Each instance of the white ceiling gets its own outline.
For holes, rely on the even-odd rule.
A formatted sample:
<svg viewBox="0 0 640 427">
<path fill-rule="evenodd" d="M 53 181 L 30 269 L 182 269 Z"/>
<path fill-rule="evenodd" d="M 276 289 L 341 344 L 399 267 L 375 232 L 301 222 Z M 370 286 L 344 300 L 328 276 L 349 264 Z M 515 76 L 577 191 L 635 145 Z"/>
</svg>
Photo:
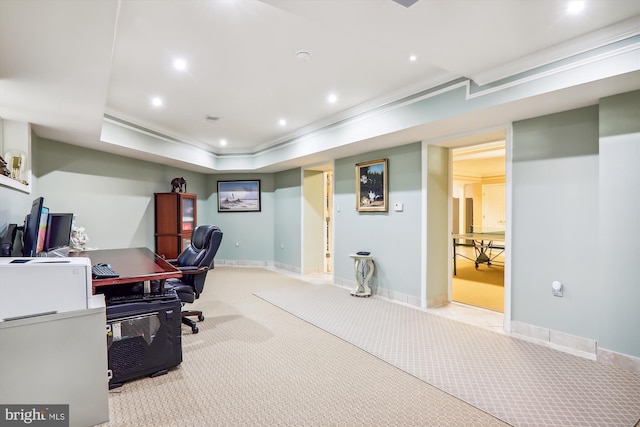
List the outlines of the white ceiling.
<svg viewBox="0 0 640 427">
<path fill-rule="evenodd" d="M 453 149 L 452 163 L 453 167 L 452 171 L 454 180 L 467 180 L 471 182 L 478 182 L 484 179 L 497 178 L 504 178 L 506 174 L 506 145 L 503 139 L 498 141 Z"/>
<path fill-rule="evenodd" d="M 600 44 L 612 34 L 603 30 L 611 26 L 640 29 L 640 2 L 636 0 L 587 0 L 584 12 L 574 17 L 566 12 L 566 0 L 420 0 L 409 8 L 388 0 L 0 0 L 0 118 L 30 122 L 36 134 L 41 137 L 162 162 L 153 152 L 126 151 L 99 141 L 105 115 L 218 154 L 253 153 L 349 116 L 462 76 L 482 85 Z M 391 135 L 379 145 L 418 141 L 425 129 L 415 129 L 404 135 Z M 519 112 L 513 108 L 491 112 L 495 122 L 504 123 Z M 541 97 L 520 105 L 521 114 L 537 111 L 536 103 L 550 99 Z M 571 102 L 584 105 L 594 101 L 585 89 Z M 183 73 L 172 68 L 172 60 L 181 57 L 189 64 Z M 620 89 L 614 84 L 600 85 L 593 96 Z M 153 96 L 163 97 L 164 106 L 154 109 L 149 103 Z M 312 54 L 307 61 L 297 59 L 295 53 L 303 49 Z M 329 92 L 339 96 L 335 105 L 325 102 Z M 282 117 L 288 121 L 285 127 L 277 123 Z M 450 123 L 452 130 L 466 127 Z M 416 54 L 417 60 L 411 63 L 408 56 Z M 204 120 L 205 116 L 218 117 L 215 121 Z M 438 131 L 446 136 L 446 124 Z"/>
</svg>

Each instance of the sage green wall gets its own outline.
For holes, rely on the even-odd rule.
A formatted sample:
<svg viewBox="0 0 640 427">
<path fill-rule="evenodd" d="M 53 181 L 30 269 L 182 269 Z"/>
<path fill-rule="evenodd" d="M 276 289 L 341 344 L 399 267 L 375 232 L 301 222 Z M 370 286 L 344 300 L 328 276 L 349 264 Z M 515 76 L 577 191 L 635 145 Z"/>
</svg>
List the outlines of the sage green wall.
<svg viewBox="0 0 640 427">
<path fill-rule="evenodd" d="M 241 174 L 217 174 L 205 176 L 213 196 L 209 202 L 206 215 L 209 222 L 220 227 L 223 232 L 223 242 L 216 256 L 217 260 L 224 260 L 272 261 L 274 257 L 273 246 L 274 235 L 275 195 L 274 174 L 243 173 Z M 226 180 L 260 180 L 261 190 L 261 212 L 217 212 L 217 182 Z"/>
<path fill-rule="evenodd" d="M 303 269 L 304 273 L 324 272 L 324 250 L 323 246 L 324 238 L 324 191 L 323 187 L 324 181 L 324 175 L 322 171 L 304 170 L 303 197 Z"/>
<path fill-rule="evenodd" d="M 597 339 L 599 306 L 608 302 L 599 300 L 598 224 L 598 106 L 593 106 L 513 123 L 513 153 L 512 176 L 513 189 L 512 210 L 512 320 L 591 339 Z M 564 284 L 564 297 L 552 296 L 551 284 L 556 279 Z"/>
<path fill-rule="evenodd" d="M 302 237 L 301 230 L 302 218 L 301 213 L 302 183 L 301 168 L 296 168 L 275 174 L 275 190 L 276 212 L 274 226 L 274 239 L 270 242 L 274 251 L 274 255 L 273 259 L 276 263 L 293 268 L 294 270 L 301 271 L 301 247 Z"/>
<path fill-rule="evenodd" d="M 640 90 L 600 100 L 599 170 L 600 174 L 599 229 L 599 238 L 597 254 L 597 263 L 600 267 L 598 300 L 599 304 L 598 327 L 599 347 L 640 358 L 640 252 Z"/>
<path fill-rule="evenodd" d="M 90 240 L 87 246 L 103 249 L 127 247 L 147 247 L 154 250 L 154 192 L 166 192 L 171 190 L 170 180 L 175 177 L 184 177 L 187 182 L 187 191 L 198 194 L 197 212 L 207 211 L 203 201 L 207 199 L 205 179 L 202 174 L 89 149 L 54 141 L 39 138 L 33 135 L 33 157 L 34 191 L 27 199 L 32 200 L 41 195 L 52 212 L 71 212 L 76 214 L 76 225 L 85 227 Z"/>
<path fill-rule="evenodd" d="M 334 275 L 339 278 L 354 281 L 353 261 L 348 255 L 363 250 L 370 251 L 374 257 L 375 265 L 375 272 L 370 284 L 411 296 L 420 297 L 421 289 L 421 143 L 413 143 L 399 147 L 336 160 L 334 170 Z M 355 163 L 388 158 L 388 212 L 356 212 Z M 393 207 L 396 202 L 403 203 L 405 209 L 401 212 L 396 212 Z"/>
</svg>

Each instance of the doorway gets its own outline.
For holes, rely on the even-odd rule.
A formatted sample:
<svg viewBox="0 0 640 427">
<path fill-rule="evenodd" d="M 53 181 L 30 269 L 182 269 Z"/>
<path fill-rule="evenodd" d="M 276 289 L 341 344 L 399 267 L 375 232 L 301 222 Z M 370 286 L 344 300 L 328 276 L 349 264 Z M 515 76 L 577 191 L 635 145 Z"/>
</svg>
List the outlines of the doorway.
<svg viewBox="0 0 640 427">
<path fill-rule="evenodd" d="M 332 275 L 333 269 L 333 220 L 332 216 L 333 202 L 333 168 L 331 163 L 303 169 L 303 223 L 302 270 L 303 274 Z"/>
<path fill-rule="evenodd" d="M 451 273 L 451 300 L 460 303 L 501 313 L 504 313 L 504 283 L 505 247 L 504 236 L 506 224 L 506 197 L 505 193 L 506 173 L 505 140 L 452 149 L 452 216 L 453 254 L 454 260 Z"/>
</svg>

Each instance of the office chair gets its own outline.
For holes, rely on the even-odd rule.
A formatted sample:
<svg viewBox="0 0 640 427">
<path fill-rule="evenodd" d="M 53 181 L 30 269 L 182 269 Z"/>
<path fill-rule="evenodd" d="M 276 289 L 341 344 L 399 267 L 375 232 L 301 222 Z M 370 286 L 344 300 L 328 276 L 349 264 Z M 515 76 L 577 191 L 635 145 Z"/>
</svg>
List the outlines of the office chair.
<svg viewBox="0 0 640 427">
<path fill-rule="evenodd" d="M 220 245 L 223 234 L 219 227 L 211 225 L 202 225 L 196 227 L 192 234 L 191 243 L 175 260 L 168 260 L 182 272 L 183 278 L 167 279 L 164 287 L 174 289 L 183 306 L 187 303 L 192 303 L 199 297 L 203 290 L 207 273 L 210 269 L 214 269 L 214 258 Z M 199 321 L 204 321 L 204 316 L 201 311 L 193 310 L 182 311 L 182 323 L 191 327 L 193 334 L 198 333 L 198 328 L 195 321 L 187 317 L 196 315 Z"/>
</svg>

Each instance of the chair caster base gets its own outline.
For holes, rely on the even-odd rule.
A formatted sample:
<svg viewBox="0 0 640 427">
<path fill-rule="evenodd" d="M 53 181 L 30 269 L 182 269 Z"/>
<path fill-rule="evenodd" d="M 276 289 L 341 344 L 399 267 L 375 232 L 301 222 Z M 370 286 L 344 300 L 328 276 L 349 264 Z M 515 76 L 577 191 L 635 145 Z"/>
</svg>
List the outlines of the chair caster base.
<svg viewBox="0 0 640 427">
<path fill-rule="evenodd" d="M 185 325 L 189 326 L 191 329 L 193 334 L 197 334 L 199 331 L 199 329 L 195 321 L 184 316 L 182 318 L 182 323 Z M 202 314 L 198 314 L 197 317 L 199 321 L 205 320 L 204 319 L 204 315 Z"/>
</svg>

